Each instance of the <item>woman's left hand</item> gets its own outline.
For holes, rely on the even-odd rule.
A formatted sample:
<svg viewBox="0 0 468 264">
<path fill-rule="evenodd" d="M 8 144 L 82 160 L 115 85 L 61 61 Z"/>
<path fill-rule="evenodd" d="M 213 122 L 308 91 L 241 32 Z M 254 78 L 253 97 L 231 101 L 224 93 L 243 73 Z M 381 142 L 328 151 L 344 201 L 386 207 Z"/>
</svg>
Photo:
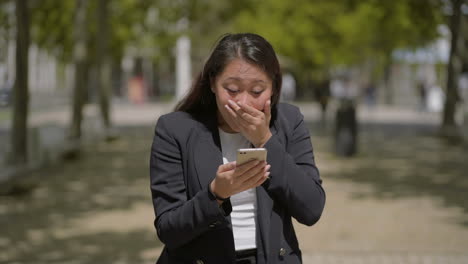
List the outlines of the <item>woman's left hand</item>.
<svg viewBox="0 0 468 264">
<path fill-rule="evenodd" d="M 269 126 L 271 118 L 271 101 L 269 100 L 265 103 L 263 112 L 247 104 L 239 102 L 235 102 L 229 99 L 229 104 L 225 106 L 230 114 L 231 114 L 241 131 L 240 132 L 256 147 L 263 147 L 265 143 L 269 140 L 272 135 Z"/>
</svg>

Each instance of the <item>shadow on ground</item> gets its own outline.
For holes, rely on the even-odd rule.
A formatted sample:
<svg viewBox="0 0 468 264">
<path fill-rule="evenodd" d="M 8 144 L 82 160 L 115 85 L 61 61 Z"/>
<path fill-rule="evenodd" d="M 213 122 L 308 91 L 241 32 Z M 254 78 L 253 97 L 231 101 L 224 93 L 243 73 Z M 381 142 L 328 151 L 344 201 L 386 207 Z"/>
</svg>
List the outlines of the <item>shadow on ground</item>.
<svg viewBox="0 0 468 264">
<path fill-rule="evenodd" d="M 156 246 L 154 236 L 150 235 L 145 231 L 137 231 L 124 234 L 116 233 L 100 233 L 74 236 L 63 239 L 58 239 L 53 236 L 45 237 L 45 241 L 39 244 L 29 241 L 20 242 L 17 246 L 20 248 L 16 258 L 14 258 L 14 263 L 87 263 L 91 264 L 98 263 L 141 263 L 145 260 L 144 253 L 148 248 Z M 12 263 L 12 261 L 7 261 L 1 263 Z"/>
<path fill-rule="evenodd" d="M 119 260 L 137 263 L 141 263 L 145 251 L 159 246 L 155 232 L 148 232 L 146 228 L 126 230 L 127 223 L 121 222 L 122 230 L 108 231 L 100 233 L 85 232 L 81 233 L 74 221 L 84 218 L 92 218 L 94 214 L 129 210 L 136 205 L 144 204 L 151 206 L 148 167 L 149 153 L 152 136 L 152 129 L 147 127 L 141 128 L 121 128 L 122 136 L 119 140 L 109 143 L 102 143 L 92 146 L 86 146 L 81 159 L 37 171 L 22 180 L 22 184 L 28 187 L 14 196 L 0 196 L 0 262 L 9 263 L 37 263 L 56 262 L 65 263 L 65 259 L 75 263 L 113 263 Z M 119 226 L 120 219 L 109 219 L 109 225 Z"/>
<path fill-rule="evenodd" d="M 429 125 L 401 124 L 360 124 L 359 141 L 359 147 L 358 154 L 351 158 L 338 158 L 329 151 L 333 149 L 334 143 L 332 137 L 333 129 L 330 123 L 326 130 L 313 122 L 310 126 L 313 134 L 313 143 L 317 150 L 328 155 L 326 160 L 331 160 L 331 165 L 339 168 L 334 172 L 324 176 L 358 183 L 362 183 L 372 186 L 371 191 L 358 192 L 353 195 L 357 198 L 395 199 L 428 196 L 440 201 L 441 206 L 462 209 L 464 217 L 454 221 L 468 228 L 468 165 L 467 161 L 468 153 L 466 147 L 449 144 L 436 136 L 438 127 Z"/>
<path fill-rule="evenodd" d="M 133 208 L 151 208 L 148 169 L 149 150 L 152 137 L 152 127 L 122 128 L 122 137 L 114 142 L 85 147 L 85 153 L 81 159 L 37 171 L 27 177 L 22 191 L 14 196 L 0 196 L 0 263 L 141 263 L 152 258 L 148 252 L 160 245 L 153 230 L 143 227 L 139 228 L 139 222 L 131 228 L 126 221 L 140 216 L 130 214 L 129 219 L 104 217 L 114 229 L 87 229 L 74 220 L 89 219 L 96 215 L 110 215 L 114 212 L 134 212 Z M 353 198 L 398 199 L 426 196 L 441 200 L 441 206 L 458 208 L 463 211 L 463 217 L 454 221 L 468 228 L 468 205 L 467 150 L 460 147 L 446 144 L 435 136 L 437 128 L 432 126 L 397 124 L 361 124 L 359 140 L 359 154 L 352 158 L 337 158 L 333 153 L 332 129 L 319 129 L 318 124 L 310 123 L 315 151 L 329 162 L 328 166 L 336 167 L 332 172 L 322 176 L 326 184 L 327 177 L 371 186 L 370 190 L 356 190 Z"/>
</svg>

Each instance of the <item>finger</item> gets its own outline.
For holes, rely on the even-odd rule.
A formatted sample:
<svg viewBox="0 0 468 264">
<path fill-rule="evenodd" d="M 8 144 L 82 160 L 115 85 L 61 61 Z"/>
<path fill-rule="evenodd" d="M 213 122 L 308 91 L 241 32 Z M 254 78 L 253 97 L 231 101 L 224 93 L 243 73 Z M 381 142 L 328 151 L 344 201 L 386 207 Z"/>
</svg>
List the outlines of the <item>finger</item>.
<svg viewBox="0 0 468 264">
<path fill-rule="evenodd" d="M 255 125 L 259 123 L 259 120 L 253 116 L 246 112 L 237 104 L 233 101 L 229 99 L 229 105 L 228 105 L 231 110 L 231 114 L 234 118 L 234 112 L 235 114 L 235 120 L 239 123 L 243 121 L 242 126 L 246 128 L 250 125 L 253 124 Z"/>
<path fill-rule="evenodd" d="M 257 118 L 246 112 L 243 112 L 240 116 L 241 118 L 249 123 L 254 124 L 258 123 L 258 118 Z"/>
<path fill-rule="evenodd" d="M 254 187 L 257 187 L 261 185 L 268 179 L 269 179 L 270 172 L 267 172 L 267 174 L 266 172 L 262 178 L 256 182 Z"/>
<path fill-rule="evenodd" d="M 264 172 L 264 168 L 267 162 L 263 161 L 261 162 L 260 162 L 254 167 L 242 174 L 238 176 L 239 181 L 243 183 L 259 173 Z"/>
<path fill-rule="evenodd" d="M 227 110 L 231 115 L 233 117 L 236 119 L 237 119 L 237 114 L 229 105 L 225 105 L 225 107 Z"/>
<path fill-rule="evenodd" d="M 271 100 L 267 100 L 267 102 L 265 104 L 264 108 L 264 112 L 266 120 L 270 121 L 271 119 Z"/>
<path fill-rule="evenodd" d="M 241 126 L 246 129 L 251 130 L 255 129 L 256 126 L 255 123 L 250 122 L 242 118 L 237 118 L 236 120 L 237 124 Z"/>
<path fill-rule="evenodd" d="M 243 111 L 251 115 L 252 116 L 257 117 L 262 115 L 263 113 L 255 108 L 247 104 L 241 103 L 243 102 L 238 101 L 237 104 Z"/>
<path fill-rule="evenodd" d="M 251 132 L 256 130 L 256 126 L 240 118 L 236 118 L 234 121 L 238 127 L 243 136 L 249 139 L 249 135 Z"/>
<path fill-rule="evenodd" d="M 258 186 L 259 182 L 260 184 L 262 183 L 268 178 L 269 174 L 269 172 L 266 173 L 262 171 L 250 178 L 246 181 L 245 181 L 243 185 L 245 189 L 250 189 L 254 187 Z"/>
<path fill-rule="evenodd" d="M 263 166 L 264 166 L 261 162 L 259 163 L 253 167 L 245 171 L 241 174 L 239 174 L 236 176 L 235 176 L 241 184 L 256 174 L 263 170 Z"/>
<path fill-rule="evenodd" d="M 245 123 L 245 120 L 241 117 L 240 116 L 244 113 L 233 101 L 229 100 L 229 104 L 231 105 L 225 105 L 226 108 L 233 118 L 235 122 L 239 125 L 240 121 L 244 121 Z M 237 113 L 235 109 L 237 109 L 238 112 Z"/>
<path fill-rule="evenodd" d="M 232 100 L 228 100 L 228 103 L 231 108 L 235 111 L 237 112 L 242 110 L 242 108 L 237 104 L 233 101 Z"/>
<path fill-rule="evenodd" d="M 220 173 L 232 170 L 236 168 L 236 161 L 232 161 L 234 162 L 231 162 L 224 164 L 220 166 L 219 167 L 218 172 L 220 172 Z"/>
<path fill-rule="evenodd" d="M 259 164 L 261 162 L 258 160 L 253 159 L 240 165 L 236 167 L 235 175 L 237 176 L 242 175 L 249 170 L 253 168 Z"/>
<path fill-rule="evenodd" d="M 234 101 L 230 100 L 228 100 L 229 105 L 232 110 L 234 110 L 237 116 L 237 119 L 244 119 L 243 115 L 244 116 L 249 114 L 247 113 L 237 104 L 241 102 L 235 103 Z"/>
</svg>

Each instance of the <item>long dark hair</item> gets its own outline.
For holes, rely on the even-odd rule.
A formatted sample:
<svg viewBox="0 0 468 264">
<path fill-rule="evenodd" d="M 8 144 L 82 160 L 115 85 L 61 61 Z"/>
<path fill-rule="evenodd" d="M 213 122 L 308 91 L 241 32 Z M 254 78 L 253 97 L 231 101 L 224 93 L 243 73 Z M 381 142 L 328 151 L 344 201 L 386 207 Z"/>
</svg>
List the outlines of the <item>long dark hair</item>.
<svg viewBox="0 0 468 264">
<path fill-rule="evenodd" d="M 217 76 L 222 73 L 228 63 L 237 58 L 242 59 L 252 64 L 257 66 L 265 72 L 272 81 L 272 96 L 271 100 L 272 118 L 273 121 L 276 114 L 276 106 L 279 100 L 282 81 L 281 71 L 279 63 L 273 48 L 269 42 L 259 35 L 250 33 L 241 33 L 237 34 L 227 34 L 222 37 L 217 44 L 208 59 L 203 69 L 198 75 L 189 92 L 177 105 L 175 111 L 183 111 L 196 116 L 216 113 L 217 108 L 215 96 L 211 89 L 211 85 L 213 85 Z"/>
</svg>

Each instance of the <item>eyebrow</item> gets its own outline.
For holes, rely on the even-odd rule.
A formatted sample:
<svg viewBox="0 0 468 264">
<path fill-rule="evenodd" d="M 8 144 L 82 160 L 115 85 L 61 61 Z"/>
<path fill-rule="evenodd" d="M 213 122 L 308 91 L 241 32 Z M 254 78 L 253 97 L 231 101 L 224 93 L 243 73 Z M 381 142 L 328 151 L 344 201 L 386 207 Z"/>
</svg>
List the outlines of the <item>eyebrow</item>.
<svg viewBox="0 0 468 264">
<path fill-rule="evenodd" d="M 244 80 L 244 79 L 236 77 L 230 77 L 226 78 L 225 80 L 223 80 L 224 82 L 232 80 L 236 81 L 240 81 Z M 252 82 L 259 83 L 267 83 L 264 80 L 260 79 L 255 79 L 253 80 L 252 81 Z"/>
</svg>

